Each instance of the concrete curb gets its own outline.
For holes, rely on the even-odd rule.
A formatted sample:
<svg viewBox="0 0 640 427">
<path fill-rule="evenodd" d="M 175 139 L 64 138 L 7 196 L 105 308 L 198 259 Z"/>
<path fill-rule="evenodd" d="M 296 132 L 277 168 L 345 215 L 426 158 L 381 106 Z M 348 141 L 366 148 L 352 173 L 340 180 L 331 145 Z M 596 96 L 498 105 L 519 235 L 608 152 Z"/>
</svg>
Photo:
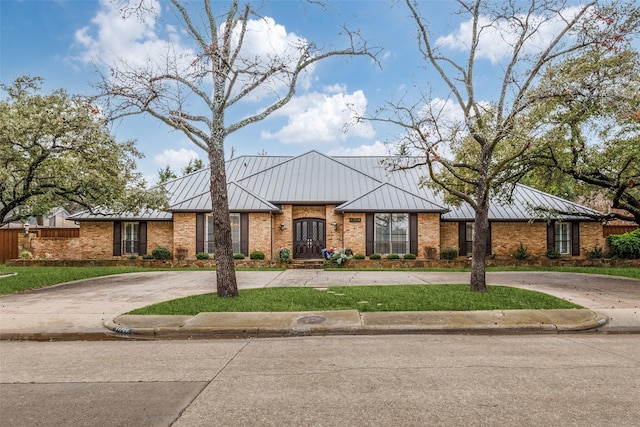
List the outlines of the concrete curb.
<svg viewBox="0 0 640 427">
<path fill-rule="evenodd" d="M 603 327 L 608 321 L 607 317 L 588 309 L 570 310 L 527 310 L 456 312 L 418 312 L 362 313 L 352 310 L 325 312 L 249 313 L 201 313 L 196 316 L 142 316 L 122 315 L 111 321 L 104 321 L 105 327 L 120 337 L 135 339 L 199 339 L 291 337 L 303 336 L 368 335 L 412 334 L 447 334 L 492 335 L 529 334 L 554 334 L 593 331 Z"/>
</svg>

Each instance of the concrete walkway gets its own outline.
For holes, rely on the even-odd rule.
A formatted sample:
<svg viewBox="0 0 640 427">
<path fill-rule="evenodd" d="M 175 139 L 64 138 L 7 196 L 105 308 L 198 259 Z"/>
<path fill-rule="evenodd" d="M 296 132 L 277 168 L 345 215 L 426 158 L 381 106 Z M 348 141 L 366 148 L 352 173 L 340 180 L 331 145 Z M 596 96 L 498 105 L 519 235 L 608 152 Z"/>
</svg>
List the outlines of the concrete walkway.
<svg viewBox="0 0 640 427">
<path fill-rule="evenodd" d="M 554 333 L 584 330 L 623 333 L 640 332 L 640 281 L 608 276 L 547 272 L 512 272 L 488 273 L 488 284 L 506 285 L 545 292 L 582 305 L 585 310 L 525 310 L 462 312 L 364 313 L 352 311 L 301 313 L 202 313 L 196 316 L 121 316 L 127 311 L 158 302 L 191 295 L 208 293 L 215 289 L 215 271 L 170 271 L 127 274 L 80 281 L 28 292 L 0 297 L 0 339 L 28 339 L 39 340 L 149 338 L 246 337 L 348 334 L 425 333 Z M 237 272 L 239 289 L 294 286 L 327 287 L 333 285 L 376 285 L 469 283 L 469 273 L 395 271 L 389 272 L 300 270 Z"/>
</svg>

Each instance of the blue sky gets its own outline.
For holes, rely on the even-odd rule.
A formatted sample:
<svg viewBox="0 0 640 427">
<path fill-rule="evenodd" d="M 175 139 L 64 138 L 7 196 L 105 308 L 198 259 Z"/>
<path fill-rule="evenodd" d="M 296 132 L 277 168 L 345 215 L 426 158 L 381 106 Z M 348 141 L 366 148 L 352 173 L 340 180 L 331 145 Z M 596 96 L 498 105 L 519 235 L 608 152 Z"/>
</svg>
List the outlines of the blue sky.
<svg viewBox="0 0 640 427">
<path fill-rule="evenodd" d="M 228 157 L 233 149 L 235 156 L 262 153 L 270 155 L 297 155 L 312 149 L 331 155 L 384 155 L 389 151 L 384 142 L 392 139 L 396 129 L 370 124 L 343 128 L 350 119 L 350 108 L 371 112 L 388 100 L 397 100 L 411 93 L 415 83 L 424 88 L 431 84 L 432 96 L 444 98 L 448 95 L 431 72 L 425 69 L 417 47 L 415 26 L 403 2 L 381 1 L 331 1 L 326 12 L 301 0 L 257 2 L 261 15 L 273 18 L 272 25 L 277 25 L 281 36 L 294 34 L 323 46 L 345 47 L 345 39 L 339 35 L 342 23 L 359 30 L 369 43 L 384 48 L 379 57 L 381 69 L 365 58 L 333 58 L 319 64 L 300 88 L 291 103 L 277 114 L 231 135 L 227 140 L 225 148 Z M 159 14 L 148 21 L 148 26 L 122 23 L 119 13 L 109 1 L 77 0 L 0 0 L 0 81 L 8 85 L 21 74 L 44 77 L 46 91 L 64 87 L 70 93 L 91 94 L 98 78 L 92 61 L 120 57 L 138 59 L 168 37 L 178 38 L 178 45 L 189 39 L 173 26 L 176 21 L 166 2 L 160 2 Z M 152 118 L 138 116 L 125 119 L 114 125 L 112 130 L 118 140 L 135 139 L 145 158 L 138 161 L 138 170 L 153 184 L 159 168 L 169 165 L 177 172 L 193 157 L 206 158 L 206 154 L 184 137 Z M 464 21 L 457 21 L 448 8 L 452 2 L 432 0 L 421 4 L 429 19 L 431 31 L 451 53 L 464 53 L 459 36 L 465 31 Z M 489 41 L 478 61 L 478 77 L 483 95 L 490 99 L 496 71 L 501 57 L 500 45 Z M 226 2 L 213 2 L 220 9 Z M 247 102 L 246 109 L 256 108 Z"/>
</svg>

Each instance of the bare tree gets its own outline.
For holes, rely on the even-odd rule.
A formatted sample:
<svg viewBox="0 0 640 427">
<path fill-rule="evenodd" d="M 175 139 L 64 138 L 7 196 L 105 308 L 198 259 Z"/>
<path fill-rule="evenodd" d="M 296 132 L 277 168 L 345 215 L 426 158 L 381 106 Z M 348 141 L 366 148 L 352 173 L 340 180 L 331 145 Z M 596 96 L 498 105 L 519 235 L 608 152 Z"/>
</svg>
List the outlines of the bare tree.
<svg viewBox="0 0 640 427">
<path fill-rule="evenodd" d="M 260 16 L 249 3 L 240 5 L 238 0 L 223 3 L 207 0 L 196 10 L 185 1 L 169 0 L 191 44 L 190 51 L 168 50 L 161 63 L 150 59 L 142 66 L 122 61 L 116 64 L 106 64 L 110 72 L 102 77 L 100 91 L 107 102 L 106 110 L 115 118 L 136 114 L 148 114 L 182 133 L 197 146 L 207 152 L 211 175 L 210 190 L 213 207 L 214 240 L 217 269 L 217 292 L 220 297 L 236 296 L 238 292 L 234 266 L 227 194 L 224 151 L 225 140 L 230 134 L 264 119 L 288 103 L 294 95 L 299 81 L 303 74 L 319 61 L 335 56 L 367 56 L 375 60 L 375 54 L 357 32 L 344 29 L 348 43 L 343 49 L 325 50 L 300 37 L 283 51 L 259 52 L 250 53 L 245 44 L 251 22 L 267 18 Z M 254 114 L 233 121 L 230 111 L 245 99 L 260 99 L 269 103 Z M 149 12 L 154 6 L 146 0 L 123 1 L 125 16 L 132 17 L 129 13 Z M 213 7 L 223 7 L 224 11 L 218 15 Z"/>
<path fill-rule="evenodd" d="M 541 0 L 522 1 L 458 0 L 456 14 L 466 20 L 464 28 L 469 30 L 446 38 L 437 38 L 430 33 L 430 26 L 422 7 L 426 9 L 433 5 L 405 0 L 406 6 L 417 28 L 418 48 L 428 70 L 432 71 L 447 90 L 437 99 L 432 92 L 421 92 L 416 102 L 390 102 L 376 113 L 372 120 L 395 124 L 404 130 L 399 143 L 403 152 L 419 153 L 424 161 L 408 164 L 394 160 L 390 167 L 397 168 L 427 166 L 429 183 L 459 201 L 468 203 L 475 210 L 471 283 L 471 291 L 486 291 L 485 262 L 490 200 L 502 194 L 508 197 L 513 186 L 529 168 L 527 160 L 534 137 L 541 134 L 543 125 L 526 120 L 526 112 L 540 99 L 532 89 L 540 76 L 549 65 L 587 50 L 627 41 L 627 35 L 637 27 L 637 7 L 633 4 L 601 7 L 596 0 L 570 7 L 568 2 Z M 478 62 L 485 60 L 492 64 L 491 75 L 478 73 Z"/>
</svg>

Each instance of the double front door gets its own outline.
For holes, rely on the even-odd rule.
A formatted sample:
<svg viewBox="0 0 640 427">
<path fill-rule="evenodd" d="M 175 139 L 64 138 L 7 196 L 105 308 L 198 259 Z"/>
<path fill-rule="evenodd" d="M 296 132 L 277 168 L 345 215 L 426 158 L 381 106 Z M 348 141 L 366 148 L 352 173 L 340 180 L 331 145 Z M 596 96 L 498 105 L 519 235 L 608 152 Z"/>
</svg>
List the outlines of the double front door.
<svg viewBox="0 0 640 427">
<path fill-rule="evenodd" d="M 309 259 L 322 257 L 321 251 L 325 246 L 326 243 L 325 220 L 321 219 L 306 218 L 294 220 L 294 241 L 293 258 L 304 258 Z"/>
</svg>

